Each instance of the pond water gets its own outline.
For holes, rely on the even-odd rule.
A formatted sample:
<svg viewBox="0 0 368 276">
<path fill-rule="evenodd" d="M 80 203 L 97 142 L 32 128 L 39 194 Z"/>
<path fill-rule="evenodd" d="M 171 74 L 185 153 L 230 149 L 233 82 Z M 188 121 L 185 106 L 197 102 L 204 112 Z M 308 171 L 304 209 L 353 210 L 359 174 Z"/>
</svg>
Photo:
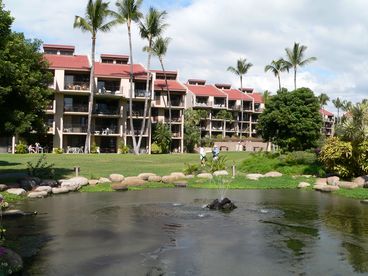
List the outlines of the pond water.
<svg viewBox="0 0 368 276">
<path fill-rule="evenodd" d="M 20 203 L 15 207 L 28 211 L 38 210 L 38 216 L 4 220 L 4 224 L 7 229 L 7 241 L 13 243 L 26 262 L 26 275 L 296 275 L 348 275 L 368 273 L 368 206 L 354 200 L 311 191 L 287 190 L 230 190 L 227 194 L 239 208 L 230 213 L 206 210 L 202 207 L 218 196 L 216 190 L 194 189 L 153 189 L 141 191 L 131 191 L 123 193 L 76 193 L 38 200 L 30 200 Z"/>
</svg>

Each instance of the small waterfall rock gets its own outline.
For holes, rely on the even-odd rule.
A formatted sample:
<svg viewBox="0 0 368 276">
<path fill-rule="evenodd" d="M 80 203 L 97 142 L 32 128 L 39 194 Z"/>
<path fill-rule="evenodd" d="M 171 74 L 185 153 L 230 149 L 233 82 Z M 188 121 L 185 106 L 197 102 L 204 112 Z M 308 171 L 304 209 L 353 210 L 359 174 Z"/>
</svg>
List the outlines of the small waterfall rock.
<svg viewBox="0 0 368 276">
<path fill-rule="evenodd" d="M 205 206 L 211 210 L 229 211 L 231 211 L 237 208 L 237 207 L 231 200 L 226 197 L 225 198 L 220 201 L 221 200 L 216 199 L 211 202 L 213 203 L 207 204 L 209 205 Z"/>
</svg>

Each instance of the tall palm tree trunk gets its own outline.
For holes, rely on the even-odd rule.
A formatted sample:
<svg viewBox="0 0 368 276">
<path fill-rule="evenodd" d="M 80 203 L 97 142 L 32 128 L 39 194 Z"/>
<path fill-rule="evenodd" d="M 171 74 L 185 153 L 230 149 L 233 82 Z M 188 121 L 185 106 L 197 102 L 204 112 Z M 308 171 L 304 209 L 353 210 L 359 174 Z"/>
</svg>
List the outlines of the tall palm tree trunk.
<svg viewBox="0 0 368 276">
<path fill-rule="evenodd" d="M 168 84 L 166 72 L 164 67 L 162 58 L 159 58 L 162 70 L 163 70 L 164 75 L 165 83 L 167 90 L 168 99 L 169 115 L 169 125 L 170 135 L 172 132 L 172 119 L 171 121 L 172 116 L 171 103 L 171 99 L 170 90 Z M 171 139 L 170 141 L 170 153 L 171 151 Z"/>
<path fill-rule="evenodd" d="M 85 144 L 84 153 L 88 153 L 90 152 L 91 138 L 91 124 L 93 107 L 94 95 L 94 77 L 95 57 L 95 52 L 96 36 L 92 34 L 92 44 L 91 61 L 90 82 L 90 94 L 88 108 L 87 130 L 87 132 Z"/>
<path fill-rule="evenodd" d="M 149 88 L 150 76 L 151 76 L 150 72 L 151 52 L 152 43 L 152 39 L 149 39 L 149 43 L 148 50 L 149 48 L 148 54 L 147 67 L 147 71 L 146 90 L 144 106 L 144 111 L 143 115 L 144 117 L 137 145 L 138 148 L 140 148 L 141 143 L 143 136 L 144 133 L 146 129 L 146 117 L 149 115 L 147 114 L 151 107 L 148 104 L 149 92 Z M 150 121 L 150 116 L 149 119 Z"/>
<path fill-rule="evenodd" d="M 135 135 L 133 121 L 132 113 L 133 103 L 133 57 L 132 48 L 131 31 L 131 27 L 129 22 L 128 24 L 128 34 L 129 40 L 130 60 L 130 80 L 129 103 L 129 107 L 130 125 L 130 129 L 132 136 L 133 145 L 133 149 L 135 154 L 139 154 L 139 148 L 137 148 L 136 136 Z"/>
<path fill-rule="evenodd" d="M 281 83 L 280 74 L 277 74 L 279 85 L 279 89 L 281 92 Z"/>
<path fill-rule="evenodd" d="M 294 90 L 296 90 L 296 79 L 297 69 L 298 68 L 294 67 Z"/>
</svg>

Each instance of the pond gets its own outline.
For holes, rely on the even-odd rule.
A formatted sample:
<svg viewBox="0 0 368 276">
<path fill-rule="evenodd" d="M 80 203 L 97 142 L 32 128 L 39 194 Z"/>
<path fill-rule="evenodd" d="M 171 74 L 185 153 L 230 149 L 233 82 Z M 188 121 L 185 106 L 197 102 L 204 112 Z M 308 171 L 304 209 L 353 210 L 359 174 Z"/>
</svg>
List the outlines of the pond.
<svg viewBox="0 0 368 276">
<path fill-rule="evenodd" d="M 227 194 L 239 208 L 230 213 L 206 210 L 203 206 L 218 196 L 216 190 L 196 189 L 151 189 L 151 190 L 108 193 L 77 193 L 21 202 L 15 207 L 27 211 L 38 211 L 38 215 L 5 220 L 4 224 L 7 229 L 7 240 L 14 244 L 18 253 L 25 259 L 27 275 L 296 275 L 348 275 L 368 273 L 368 206 L 354 200 L 311 191 L 287 190 L 230 190 Z"/>
</svg>

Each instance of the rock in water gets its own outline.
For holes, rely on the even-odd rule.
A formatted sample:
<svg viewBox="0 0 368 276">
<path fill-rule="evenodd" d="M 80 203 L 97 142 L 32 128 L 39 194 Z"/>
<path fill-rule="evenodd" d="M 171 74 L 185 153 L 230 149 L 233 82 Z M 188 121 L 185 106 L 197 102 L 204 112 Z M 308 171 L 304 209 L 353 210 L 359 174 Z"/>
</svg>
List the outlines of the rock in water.
<svg viewBox="0 0 368 276">
<path fill-rule="evenodd" d="M 220 201 L 217 199 L 216 199 L 206 206 L 208 208 L 211 210 L 229 211 L 231 211 L 237 208 L 237 207 L 230 199 L 226 198 L 225 198 Z"/>
</svg>

